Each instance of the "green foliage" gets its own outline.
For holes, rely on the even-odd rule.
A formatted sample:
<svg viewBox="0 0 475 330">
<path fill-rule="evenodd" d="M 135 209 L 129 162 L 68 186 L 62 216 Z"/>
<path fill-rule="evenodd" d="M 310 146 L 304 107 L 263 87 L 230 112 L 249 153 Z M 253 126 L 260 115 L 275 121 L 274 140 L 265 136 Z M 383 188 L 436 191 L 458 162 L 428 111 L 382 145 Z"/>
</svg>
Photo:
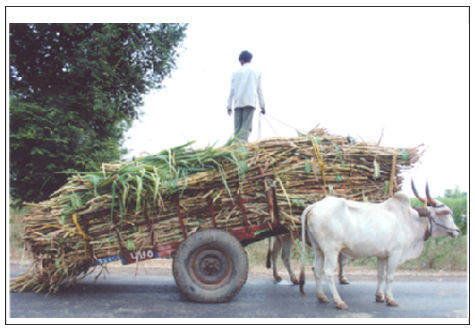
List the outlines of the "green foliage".
<svg viewBox="0 0 475 330">
<path fill-rule="evenodd" d="M 403 269 L 429 269 L 453 271 L 462 271 L 467 269 L 467 236 L 463 235 L 456 238 L 446 237 L 434 238 L 432 237 L 428 239 L 420 256 L 416 259 L 409 260 L 402 264 L 400 268 Z"/>
<path fill-rule="evenodd" d="M 460 191 L 460 189 L 457 185 L 454 189 L 449 189 L 445 190 L 444 197 L 445 198 L 457 198 L 466 197 L 468 193 Z"/>
<path fill-rule="evenodd" d="M 408 260 L 398 267 L 398 269 L 411 270 L 434 270 L 457 271 L 463 271 L 467 269 L 467 236 L 463 235 L 456 238 L 446 237 L 435 238 L 431 237 L 425 242 L 423 251 L 418 258 Z M 373 268 L 377 268 L 377 258 L 374 257 L 357 259 L 349 263 L 349 265 L 353 266 Z"/>
<path fill-rule="evenodd" d="M 9 239 L 10 257 L 18 258 L 23 253 L 24 249 L 24 243 L 22 235 L 24 231 L 24 215 L 32 210 L 28 207 L 24 207 L 21 209 L 10 207 L 9 210 Z"/>
<path fill-rule="evenodd" d="M 153 88 L 161 88 L 164 80 L 174 69 L 179 47 L 185 35 L 187 24 L 10 24 L 10 168 L 11 196 L 17 200 L 36 201 L 44 199 L 65 182 L 67 172 L 72 170 L 85 171 L 98 168 L 102 162 L 117 161 L 124 150 L 119 149 L 125 132 L 140 114 L 137 109 L 143 102 L 143 95 Z"/>
<path fill-rule="evenodd" d="M 96 131 L 87 129 L 77 118 L 78 114 L 74 112 L 64 112 L 59 109 L 51 107 L 43 107 L 16 99 L 12 99 L 10 115 L 10 164 L 11 168 L 10 179 L 12 196 L 29 201 L 33 201 L 45 197 L 65 182 L 70 169 L 79 168 L 85 170 L 93 170 L 99 163 L 120 157 L 117 140 L 112 138 L 101 142 Z"/>
</svg>

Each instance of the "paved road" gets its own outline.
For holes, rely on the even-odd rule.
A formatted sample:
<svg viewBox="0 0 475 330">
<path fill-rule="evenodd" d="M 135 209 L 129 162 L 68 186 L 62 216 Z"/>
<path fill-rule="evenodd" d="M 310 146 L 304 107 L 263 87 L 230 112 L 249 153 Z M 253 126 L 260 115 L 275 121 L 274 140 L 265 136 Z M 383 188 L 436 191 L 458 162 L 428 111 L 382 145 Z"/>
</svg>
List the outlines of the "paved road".
<svg viewBox="0 0 475 330">
<path fill-rule="evenodd" d="M 307 296 L 300 296 L 298 287 L 287 284 L 276 284 L 269 280 L 250 278 L 241 291 L 231 302 L 220 304 L 200 304 L 187 301 L 181 294 L 172 277 L 161 275 L 136 275 L 112 274 L 94 281 L 93 276 L 81 280 L 76 286 L 52 295 L 29 293 L 11 293 L 9 303 L 11 323 L 22 323 L 18 318 L 316 318 L 307 323 L 319 323 L 322 318 L 400 318 L 401 323 L 413 323 L 406 318 L 461 318 L 456 320 L 464 323 L 468 320 L 467 301 L 467 281 L 396 281 L 393 286 L 395 296 L 401 306 L 397 307 L 388 307 L 383 304 L 374 302 L 375 282 L 362 280 L 353 282 L 346 286 L 338 285 L 339 292 L 350 308 L 346 311 L 336 310 L 332 304 L 322 304 L 317 302 L 315 295 L 315 282 L 309 281 L 305 287 Z M 224 323 L 240 322 L 227 319 Z M 149 320 L 154 323 L 160 323 L 160 320 Z M 127 324 L 135 321 L 122 320 Z M 292 319 L 281 322 L 292 323 Z M 80 322 L 88 323 L 87 319 Z"/>
</svg>

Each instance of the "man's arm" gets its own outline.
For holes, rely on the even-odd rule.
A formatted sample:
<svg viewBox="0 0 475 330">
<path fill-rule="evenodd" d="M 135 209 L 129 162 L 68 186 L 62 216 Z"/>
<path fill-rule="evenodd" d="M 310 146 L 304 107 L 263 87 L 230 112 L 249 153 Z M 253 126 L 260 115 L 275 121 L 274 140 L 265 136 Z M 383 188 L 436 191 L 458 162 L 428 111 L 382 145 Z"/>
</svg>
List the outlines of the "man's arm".
<svg viewBox="0 0 475 330">
<path fill-rule="evenodd" d="M 227 111 L 230 116 L 232 113 L 232 107 L 234 95 L 234 74 L 233 74 L 231 79 L 231 83 L 230 92 L 228 97 L 227 106 Z"/>
<path fill-rule="evenodd" d="M 259 104 L 261 109 L 261 113 L 264 114 L 266 113 L 265 108 L 265 104 L 262 90 L 261 79 L 261 74 L 258 75 L 257 89 L 257 93 Z"/>
</svg>

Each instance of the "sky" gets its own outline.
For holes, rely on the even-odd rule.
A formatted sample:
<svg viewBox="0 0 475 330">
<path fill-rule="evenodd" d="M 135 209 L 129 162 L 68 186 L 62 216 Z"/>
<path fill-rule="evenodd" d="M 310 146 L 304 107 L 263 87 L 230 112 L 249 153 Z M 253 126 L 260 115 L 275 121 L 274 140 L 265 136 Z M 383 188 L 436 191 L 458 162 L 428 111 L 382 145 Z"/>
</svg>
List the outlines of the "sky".
<svg viewBox="0 0 475 330">
<path fill-rule="evenodd" d="M 196 141 L 195 147 L 224 144 L 232 134 L 234 119 L 226 114 L 226 101 L 229 93 L 231 72 L 239 67 L 238 56 L 243 49 L 249 50 L 254 56 L 252 65 L 261 72 L 267 115 L 263 117 L 256 112 L 250 142 L 273 136 L 296 137 L 296 128 L 305 132 L 318 125 L 335 134 L 354 137 L 359 141 L 377 142 L 382 135 L 382 145 L 394 147 L 414 147 L 424 143 L 424 155 L 416 166 L 405 174 L 404 191 L 410 193 L 409 183 L 412 177 L 421 192 L 428 181 L 433 196 L 443 195 L 445 189 L 459 188 L 468 192 L 469 156 L 468 17 L 467 8 L 309 8 L 239 9 L 215 11 L 214 20 L 206 20 L 200 11 L 189 20 L 189 27 L 176 71 L 164 83 L 166 88 L 146 95 L 141 120 L 136 122 L 129 132 L 125 146 L 131 150 L 129 156 L 156 152 L 191 141 Z"/>
<path fill-rule="evenodd" d="M 468 192 L 469 182 L 469 36 L 468 7 L 397 7 L 225 8 L 94 8 L 8 8 L 7 22 L 63 22 L 154 23 L 187 22 L 189 26 L 175 71 L 164 82 L 164 88 L 145 95 L 141 117 L 128 132 L 125 147 L 130 149 L 129 157 L 156 152 L 195 140 L 195 148 L 223 144 L 232 136 L 233 120 L 226 111 L 231 75 L 239 66 L 238 55 L 244 48 L 254 54 L 252 65 L 261 72 L 267 114 L 263 117 L 256 112 L 251 142 L 261 138 L 277 136 L 296 137 L 296 129 L 306 132 L 318 125 L 333 134 L 354 136 L 358 141 L 377 142 L 382 135 L 382 145 L 394 147 L 413 147 L 423 144 L 426 150 L 418 164 L 405 175 L 404 191 L 411 194 L 409 184 L 412 177 L 421 192 L 427 180 L 433 196 L 442 195 L 446 189 L 458 188 Z"/>
</svg>

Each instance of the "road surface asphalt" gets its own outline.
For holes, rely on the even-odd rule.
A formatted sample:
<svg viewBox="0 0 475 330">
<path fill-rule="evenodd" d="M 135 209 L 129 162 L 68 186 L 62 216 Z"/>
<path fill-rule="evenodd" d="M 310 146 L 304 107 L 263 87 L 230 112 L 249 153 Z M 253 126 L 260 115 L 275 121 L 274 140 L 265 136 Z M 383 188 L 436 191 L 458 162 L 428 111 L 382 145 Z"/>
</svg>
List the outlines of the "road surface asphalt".
<svg viewBox="0 0 475 330">
<path fill-rule="evenodd" d="M 393 288 L 396 300 L 400 303 L 400 307 L 389 307 L 382 303 L 376 303 L 374 298 L 376 283 L 374 274 L 348 272 L 351 285 L 338 285 L 338 291 L 350 308 L 345 311 L 337 310 L 332 303 L 324 304 L 318 302 L 315 295 L 315 282 L 310 280 L 305 285 L 306 296 L 300 295 L 298 286 L 293 286 L 287 279 L 278 284 L 270 278 L 271 270 L 264 270 L 250 273 L 248 280 L 238 295 L 229 302 L 220 304 L 204 304 L 189 302 L 181 293 L 175 283 L 169 268 L 163 267 L 140 268 L 126 266 L 122 267 L 109 267 L 110 273 L 95 280 L 93 275 L 87 277 L 72 287 L 50 295 L 31 293 L 10 293 L 8 301 L 9 323 L 20 323 L 24 320 L 38 319 L 38 323 L 70 323 L 75 319 L 74 323 L 95 323 L 95 320 L 116 318 L 121 323 L 135 323 L 138 318 L 145 318 L 151 323 L 189 323 L 192 317 L 199 323 L 242 323 L 244 319 L 252 319 L 245 322 L 250 323 L 257 319 L 267 319 L 271 323 L 339 323 L 348 317 L 359 323 L 363 320 L 371 320 L 371 323 L 468 323 L 468 283 L 464 274 L 442 274 L 432 273 L 416 274 L 404 272 L 397 273 Z M 10 273 L 12 277 L 22 274 L 24 267 L 10 265 Z"/>
</svg>

